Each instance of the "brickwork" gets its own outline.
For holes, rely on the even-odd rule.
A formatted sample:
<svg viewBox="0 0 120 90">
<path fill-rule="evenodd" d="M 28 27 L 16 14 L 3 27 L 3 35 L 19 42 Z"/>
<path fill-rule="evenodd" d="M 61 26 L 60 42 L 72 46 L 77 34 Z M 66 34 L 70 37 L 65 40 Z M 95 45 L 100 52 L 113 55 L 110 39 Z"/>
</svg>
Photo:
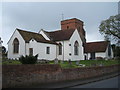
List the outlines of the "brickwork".
<svg viewBox="0 0 120 90">
<path fill-rule="evenodd" d="M 3 88 L 10 87 L 25 86 L 23 85 L 27 86 L 35 84 L 39 84 L 51 82 L 56 82 L 68 80 L 80 79 L 84 79 L 93 77 L 103 75 L 108 73 L 117 72 L 118 70 L 118 66 L 120 69 L 120 65 L 107 66 L 99 67 L 101 66 L 97 67 L 91 67 L 79 68 L 63 69 L 58 65 L 3 65 L 3 73 L 2 73 L 3 75 L 2 80 L 3 78 L 2 82 Z"/>
<path fill-rule="evenodd" d="M 85 32 L 83 28 L 83 22 L 82 21 L 75 18 L 67 20 L 65 20 L 61 21 L 61 30 L 75 29 L 78 29 L 79 32 L 82 33 L 83 36 L 85 36 Z"/>
</svg>

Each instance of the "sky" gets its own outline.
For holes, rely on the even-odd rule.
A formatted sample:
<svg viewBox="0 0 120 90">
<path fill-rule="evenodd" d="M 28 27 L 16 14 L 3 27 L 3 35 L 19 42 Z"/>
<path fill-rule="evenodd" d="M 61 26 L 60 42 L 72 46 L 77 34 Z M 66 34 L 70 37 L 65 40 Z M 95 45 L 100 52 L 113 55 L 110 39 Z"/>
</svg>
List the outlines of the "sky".
<svg viewBox="0 0 120 90">
<path fill-rule="evenodd" d="M 86 32 L 86 36 L 87 42 L 99 41 L 103 41 L 104 40 L 104 36 L 100 34 L 99 29 L 100 28 L 98 28 L 102 20 L 106 20 L 107 19 L 111 16 L 118 14 L 118 2 L 0 2 L 0 23 L 3 23 L 1 24 L 0 25 L 0 30 L 2 30 L 2 32 L 0 32 L 0 38 L 2 35 L 3 45 L 4 46 L 7 48 L 7 43 L 10 38 L 15 30 L 17 28 L 29 31 L 35 32 L 39 32 L 40 29 L 43 29 L 47 31 L 51 31 L 60 30 L 61 28 L 60 22 L 62 19 L 62 14 L 64 14 L 64 20 L 67 19 L 76 18 L 82 20 L 84 23 L 84 28 Z"/>
</svg>

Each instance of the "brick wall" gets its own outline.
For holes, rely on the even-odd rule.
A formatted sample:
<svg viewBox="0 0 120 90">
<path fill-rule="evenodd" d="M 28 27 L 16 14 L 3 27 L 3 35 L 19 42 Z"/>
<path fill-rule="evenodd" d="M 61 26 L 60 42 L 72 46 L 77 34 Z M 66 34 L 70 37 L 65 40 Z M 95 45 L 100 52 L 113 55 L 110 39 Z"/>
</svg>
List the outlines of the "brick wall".
<svg viewBox="0 0 120 90">
<path fill-rule="evenodd" d="M 74 18 L 72 19 L 70 19 L 61 21 L 61 30 L 75 29 L 79 29 L 78 30 L 83 36 L 85 36 L 85 32 L 83 28 L 83 22 L 81 20 Z"/>
<path fill-rule="evenodd" d="M 79 68 L 63 69 L 58 65 L 54 65 L 56 64 L 52 65 L 3 65 L 2 69 L 3 69 L 2 75 L 3 74 L 2 80 L 2 84 L 3 88 L 10 87 L 25 86 L 23 85 L 27 86 L 35 84 L 47 83 L 52 82 L 57 82 L 67 80 L 82 79 L 98 76 L 103 75 L 109 73 L 118 71 L 118 67 L 120 67 L 120 65 L 116 65 L 100 67 L 101 66 L 97 67 L 91 67 Z"/>
</svg>

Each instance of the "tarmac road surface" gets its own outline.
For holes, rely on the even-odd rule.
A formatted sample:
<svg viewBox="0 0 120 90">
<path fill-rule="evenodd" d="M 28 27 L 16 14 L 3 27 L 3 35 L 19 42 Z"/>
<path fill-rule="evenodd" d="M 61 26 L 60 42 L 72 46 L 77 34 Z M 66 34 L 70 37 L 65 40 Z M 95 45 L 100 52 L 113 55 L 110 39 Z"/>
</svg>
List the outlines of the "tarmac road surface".
<svg viewBox="0 0 120 90">
<path fill-rule="evenodd" d="M 82 85 L 74 86 L 70 88 L 120 88 L 120 75 L 112 78 L 111 78 L 99 81 L 86 84 Z"/>
</svg>

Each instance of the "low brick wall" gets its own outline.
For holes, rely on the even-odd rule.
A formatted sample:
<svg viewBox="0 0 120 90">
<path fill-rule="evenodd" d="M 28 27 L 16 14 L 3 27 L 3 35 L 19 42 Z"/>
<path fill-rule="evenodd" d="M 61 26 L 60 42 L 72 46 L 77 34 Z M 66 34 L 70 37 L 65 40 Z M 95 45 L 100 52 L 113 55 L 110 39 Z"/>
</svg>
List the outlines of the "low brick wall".
<svg viewBox="0 0 120 90">
<path fill-rule="evenodd" d="M 2 68 L 3 69 L 2 76 L 2 87 L 5 88 L 11 87 L 28 86 L 38 84 L 53 82 L 65 81 L 66 80 L 83 79 L 94 77 L 110 73 L 114 72 L 118 72 L 120 67 L 120 65 L 105 66 L 101 67 L 102 66 L 96 67 L 89 67 L 79 68 L 63 69 L 59 66 L 61 65 L 54 65 L 56 64 L 52 65 L 48 64 L 49 65 L 3 65 Z"/>
</svg>

